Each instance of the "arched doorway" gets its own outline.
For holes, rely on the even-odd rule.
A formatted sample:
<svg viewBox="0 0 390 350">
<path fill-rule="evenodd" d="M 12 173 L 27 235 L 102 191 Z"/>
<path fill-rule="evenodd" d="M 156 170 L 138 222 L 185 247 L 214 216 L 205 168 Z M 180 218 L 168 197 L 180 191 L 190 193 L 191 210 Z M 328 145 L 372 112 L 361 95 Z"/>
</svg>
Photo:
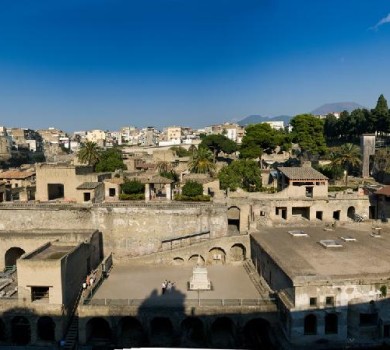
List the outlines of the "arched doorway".
<svg viewBox="0 0 390 350">
<path fill-rule="evenodd" d="M 222 248 L 218 247 L 214 247 L 209 251 L 208 256 L 207 263 L 210 264 L 224 264 L 226 261 L 226 254 L 224 250 Z"/>
<path fill-rule="evenodd" d="M 173 346 L 174 335 L 172 323 L 168 317 L 156 317 L 151 321 L 150 330 L 150 342 L 152 347 Z"/>
<path fill-rule="evenodd" d="M 202 255 L 195 254 L 191 256 L 190 257 L 188 261 L 191 265 L 195 265 L 199 264 L 201 266 L 205 265 L 205 260 Z"/>
<path fill-rule="evenodd" d="M 337 334 L 338 332 L 338 317 L 336 313 L 330 313 L 325 316 L 325 334 Z"/>
<path fill-rule="evenodd" d="M 237 206 L 233 206 L 229 208 L 228 209 L 227 213 L 228 223 L 228 233 L 231 234 L 238 234 L 240 231 L 240 210 Z"/>
<path fill-rule="evenodd" d="M 43 316 L 38 319 L 37 326 L 37 331 L 38 337 L 40 340 L 49 341 L 54 341 L 55 339 L 55 323 L 52 318 L 47 316 Z"/>
<path fill-rule="evenodd" d="M 205 339 L 206 339 L 204 331 L 204 327 L 203 323 L 199 318 L 195 317 L 187 317 L 181 324 L 181 331 L 182 337 L 181 342 L 181 346 L 186 347 L 204 347 L 206 344 Z"/>
<path fill-rule="evenodd" d="M 176 265 L 182 265 L 184 263 L 184 259 L 180 257 L 175 257 L 173 260 L 173 264 Z"/>
<path fill-rule="evenodd" d="M 29 321 L 25 317 L 21 316 L 16 316 L 12 319 L 11 324 L 11 337 L 12 343 L 16 344 L 17 345 L 26 345 L 30 343 L 31 337 L 31 329 Z"/>
<path fill-rule="evenodd" d="M 304 334 L 307 335 L 313 335 L 317 334 L 317 318 L 314 314 L 310 314 L 306 316 L 304 320 Z"/>
<path fill-rule="evenodd" d="M 355 207 L 352 206 L 348 208 L 347 213 L 348 218 L 350 218 L 354 220 L 355 218 L 356 210 L 355 212 Z"/>
<path fill-rule="evenodd" d="M 87 342 L 91 344 L 98 345 L 105 345 L 111 342 L 112 338 L 111 329 L 109 323 L 105 319 L 100 317 L 90 319 L 87 323 L 86 328 Z"/>
<path fill-rule="evenodd" d="M 244 344 L 244 348 L 249 349 L 272 349 L 273 347 L 269 337 L 270 331 L 270 324 L 265 320 L 261 318 L 256 318 L 247 322 L 244 327 L 243 332 Z"/>
<path fill-rule="evenodd" d="M 235 327 L 233 322 L 230 318 L 226 317 L 218 317 L 213 323 L 211 327 L 211 342 L 213 347 L 218 348 L 225 348 L 232 349 L 236 348 L 236 344 Z"/>
<path fill-rule="evenodd" d="M 134 317 L 126 316 L 121 319 L 119 323 L 119 330 L 118 339 L 119 339 L 118 343 L 123 347 L 138 347 L 145 346 L 147 342 L 146 336 L 143 328 L 140 322 Z"/>
<path fill-rule="evenodd" d="M 16 261 L 26 252 L 24 250 L 18 247 L 13 247 L 9 249 L 8 249 L 5 254 L 5 267 L 11 267 L 16 265 Z"/>
<path fill-rule="evenodd" d="M 246 258 L 246 249 L 244 245 L 240 243 L 237 243 L 232 246 L 230 250 L 230 261 L 244 261 Z"/>
</svg>

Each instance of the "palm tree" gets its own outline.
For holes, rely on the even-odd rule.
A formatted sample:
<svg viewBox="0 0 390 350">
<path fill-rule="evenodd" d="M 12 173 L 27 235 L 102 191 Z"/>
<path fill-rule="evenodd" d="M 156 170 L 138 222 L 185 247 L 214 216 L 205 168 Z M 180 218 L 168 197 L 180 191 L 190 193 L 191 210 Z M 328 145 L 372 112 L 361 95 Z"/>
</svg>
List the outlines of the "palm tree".
<svg viewBox="0 0 390 350">
<path fill-rule="evenodd" d="M 344 167 L 348 167 L 350 168 L 355 167 L 361 164 L 361 155 L 360 148 L 357 146 L 351 143 L 346 143 L 340 147 L 338 151 L 336 151 L 334 156 L 333 161 L 336 165 L 340 165 Z"/>
<path fill-rule="evenodd" d="M 159 173 L 165 173 L 169 172 L 172 168 L 171 163 L 167 161 L 163 160 L 164 161 L 159 161 L 157 164 L 157 168 Z"/>
<path fill-rule="evenodd" d="M 213 161 L 213 155 L 207 148 L 201 147 L 196 151 L 194 153 L 191 161 L 189 164 L 189 168 L 190 172 L 195 173 L 212 173 L 215 169 L 215 165 Z"/>
<path fill-rule="evenodd" d="M 78 159 L 81 163 L 94 166 L 99 160 L 100 154 L 100 150 L 96 142 L 88 141 L 83 144 L 82 144 L 80 149 L 77 154 Z"/>
<path fill-rule="evenodd" d="M 347 186 L 348 175 L 348 171 L 350 171 L 354 168 L 358 166 L 362 163 L 361 158 L 361 153 L 359 147 L 351 143 L 346 143 L 339 148 L 339 150 L 334 153 L 332 157 L 332 165 L 336 165 L 341 166 L 346 170 L 344 170 L 345 182 Z"/>
</svg>

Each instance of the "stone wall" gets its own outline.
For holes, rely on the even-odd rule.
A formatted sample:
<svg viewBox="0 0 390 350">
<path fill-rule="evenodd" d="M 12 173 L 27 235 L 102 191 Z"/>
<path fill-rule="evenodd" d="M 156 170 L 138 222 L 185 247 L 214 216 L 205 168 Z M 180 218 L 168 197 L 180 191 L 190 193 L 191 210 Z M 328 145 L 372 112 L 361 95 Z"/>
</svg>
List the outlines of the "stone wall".
<svg viewBox="0 0 390 350">
<path fill-rule="evenodd" d="M 142 203 L 130 205 L 126 203 L 125 205 L 101 205 L 87 206 L 46 204 L 24 205 L 10 205 L 0 206 L 0 232 L 10 230 L 16 231 L 39 230 L 59 230 L 63 229 L 72 230 L 89 229 L 102 231 L 105 252 L 114 252 L 115 259 L 153 253 L 159 251 L 161 247 L 161 241 L 194 233 L 209 231 L 211 239 L 227 235 L 227 224 L 226 207 L 207 204 L 171 204 L 150 205 Z M 14 239 L 14 245 L 19 246 L 27 252 L 31 245 L 26 249 L 20 245 L 22 234 Z M 34 245 L 34 249 L 47 241 L 47 238 L 38 245 Z"/>
</svg>

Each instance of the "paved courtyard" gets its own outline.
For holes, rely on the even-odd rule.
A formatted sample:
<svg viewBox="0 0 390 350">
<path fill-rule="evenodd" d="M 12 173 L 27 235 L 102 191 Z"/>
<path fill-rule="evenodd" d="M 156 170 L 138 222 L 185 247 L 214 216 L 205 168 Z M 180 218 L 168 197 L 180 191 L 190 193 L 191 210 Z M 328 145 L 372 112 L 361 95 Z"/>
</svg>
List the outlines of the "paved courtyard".
<svg viewBox="0 0 390 350">
<path fill-rule="evenodd" d="M 161 284 L 166 279 L 174 282 L 175 286 L 172 293 L 165 293 L 164 298 L 198 299 L 198 291 L 188 291 L 187 286 L 192 274 L 193 267 L 185 265 L 181 266 L 168 266 L 164 265 L 158 266 L 125 265 L 114 265 L 109 277 L 100 287 L 94 296 L 94 299 L 152 299 L 161 297 Z M 201 291 L 199 297 L 202 299 L 255 299 L 260 297 L 255 287 L 249 277 L 243 266 L 207 266 L 208 276 L 214 289 L 210 291 Z"/>
</svg>

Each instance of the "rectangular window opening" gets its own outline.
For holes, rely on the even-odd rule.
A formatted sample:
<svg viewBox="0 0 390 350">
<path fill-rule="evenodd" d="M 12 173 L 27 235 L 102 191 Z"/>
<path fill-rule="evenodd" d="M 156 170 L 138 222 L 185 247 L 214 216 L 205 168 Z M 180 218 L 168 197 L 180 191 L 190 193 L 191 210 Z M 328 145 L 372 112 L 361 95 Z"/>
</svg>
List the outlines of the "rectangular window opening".
<svg viewBox="0 0 390 350">
<path fill-rule="evenodd" d="M 49 302 L 49 287 L 45 287 L 39 286 L 41 287 L 31 287 L 31 301 L 34 302 L 34 301 Z"/>
<path fill-rule="evenodd" d="M 334 297 L 332 296 L 327 296 L 325 302 L 326 302 L 326 306 L 334 306 Z"/>
</svg>

